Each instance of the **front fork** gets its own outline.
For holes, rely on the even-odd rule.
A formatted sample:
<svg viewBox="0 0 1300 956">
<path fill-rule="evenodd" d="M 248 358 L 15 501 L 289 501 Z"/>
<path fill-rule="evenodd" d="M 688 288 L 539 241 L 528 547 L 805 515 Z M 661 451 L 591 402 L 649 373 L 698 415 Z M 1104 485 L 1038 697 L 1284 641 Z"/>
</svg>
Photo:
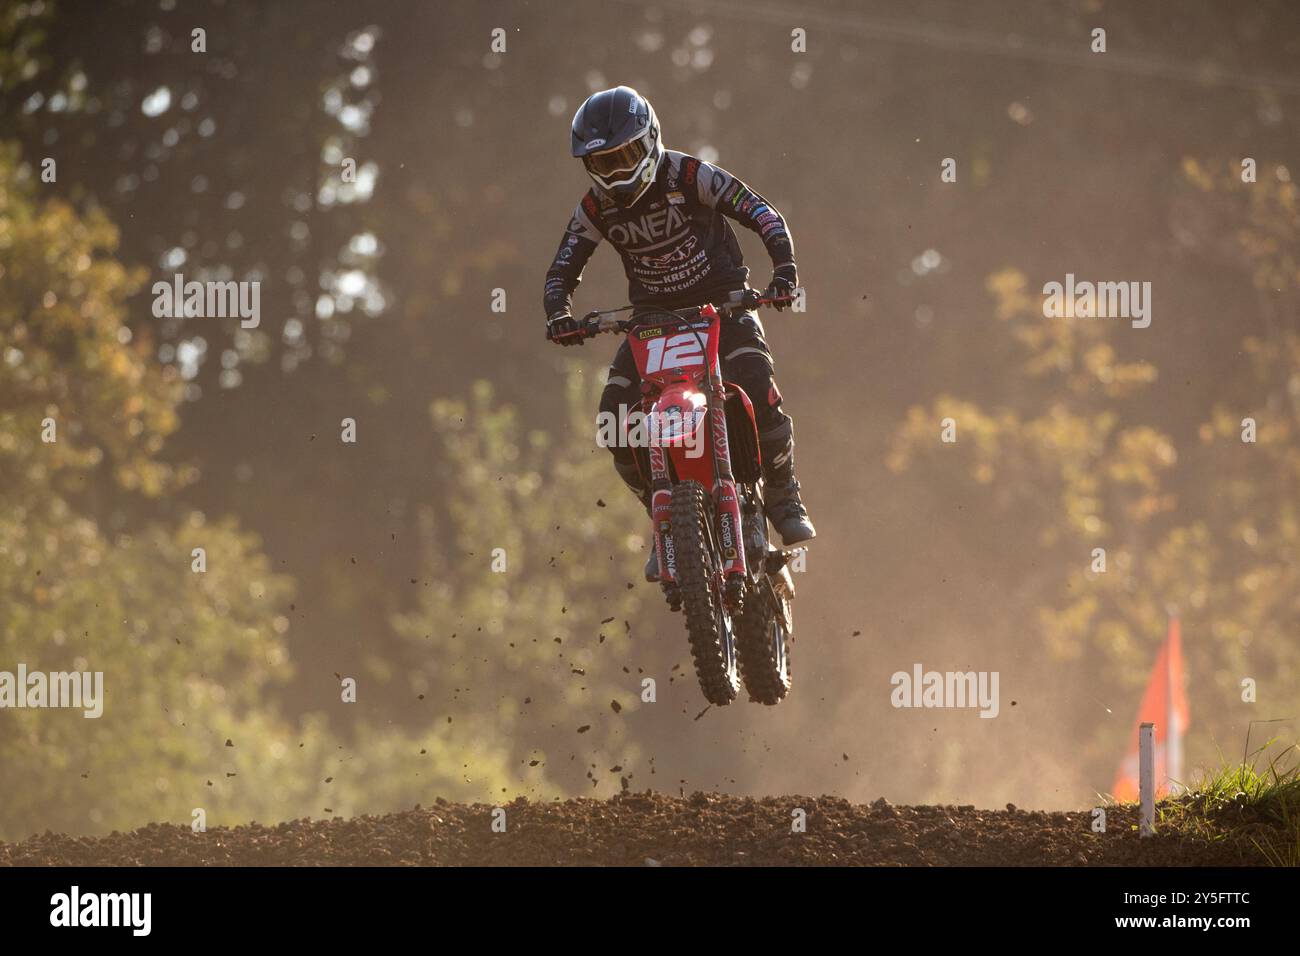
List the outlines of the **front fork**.
<svg viewBox="0 0 1300 956">
<path fill-rule="evenodd" d="M 731 465 L 725 409 L 725 387 L 719 371 L 715 370 L 710 382 L 708 409 L 715 478 L 713 492 L 716 514 L 718 537 L 723 560 L 722 571 L 728 585 L 724 593 L 734 595 L 737 602 L 743 595 L 743 583 L 747 573 L 740 502 Z"/>
<path fill-rule="evenodd" d="M 667 466 L 666 454 L 664 448 L 651 445 L 648 449 L 651 477 L 651 515 L 654 532 L 654 543 L 660 574 L 660 583 L 667 587 L 676 583 L 675 551 L 671 534 L 671 510 L 672 488 Z"/>
</svg>

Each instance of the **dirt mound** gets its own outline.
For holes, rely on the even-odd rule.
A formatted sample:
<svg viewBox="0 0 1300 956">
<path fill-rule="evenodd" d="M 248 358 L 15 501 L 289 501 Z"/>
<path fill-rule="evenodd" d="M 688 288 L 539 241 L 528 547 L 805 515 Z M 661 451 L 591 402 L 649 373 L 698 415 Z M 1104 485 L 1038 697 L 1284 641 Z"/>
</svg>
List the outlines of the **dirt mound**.
<svg viewBox="0 0 1300 956">
<path fill-rule="evenodd" d="M 14 844 L 0 843 L 0 864 L 15 865 L 892 865 L 1132 865 L 1171 866 L 1239 865 L 1258 862 L 1247 850 L 1222 841 L 1211 843 L 1171 834 L 1138 840 L 1135 809 L 1109 809 L 1106 834 L 1093 833 L 1089 813 L 1024 811 L 1011 807 L 997 811 L 951 806 L 895 807 L 883 801 L 858 806 L 839 798 L 787 796 L 758 799 L 703 793 L 681 798 L 652 793 L 627 793 L 606 801 L 586 799 L 534 804 L 521 799 L 505 805 L 505 832 L 493 831 L 494 807 L 445 803 L 388 815 L 324 821 L 301 820 L 270 826 L 255 824 L 193 833 L 187 826 L 155 824 L 124 834 L 91 839 L 48 833 Z M 806 832 L 792 832 L 797 810 L 805 811 Z"/>
</svg>

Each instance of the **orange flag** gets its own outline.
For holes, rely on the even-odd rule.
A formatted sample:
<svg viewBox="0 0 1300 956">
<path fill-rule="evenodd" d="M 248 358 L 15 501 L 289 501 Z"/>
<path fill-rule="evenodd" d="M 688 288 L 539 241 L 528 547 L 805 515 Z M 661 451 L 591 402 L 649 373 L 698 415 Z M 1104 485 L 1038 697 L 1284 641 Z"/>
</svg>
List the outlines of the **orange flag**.
<svg viewBox="0 0 1300 956">
<path fill-rule="evenodd" d="M 1183 679 L 1183 662 L 1179 619 L 1173 616 L 1170 620 L 1167 637 L 1159 652 L 1150 676 L 1130 737 L 1131 749 L 1119 768 L 1112 790 L 1113 795 L 1117 801 L 1136 801 L 1139 796 L 1138 767 L 1138 726 L 1149 721 L 1155 725 L 1154 731 L 1156 798 L 1162 796 L 1183 783 L 1182 740 L 1189 722 L 1189 714 Z"/>
</svg>

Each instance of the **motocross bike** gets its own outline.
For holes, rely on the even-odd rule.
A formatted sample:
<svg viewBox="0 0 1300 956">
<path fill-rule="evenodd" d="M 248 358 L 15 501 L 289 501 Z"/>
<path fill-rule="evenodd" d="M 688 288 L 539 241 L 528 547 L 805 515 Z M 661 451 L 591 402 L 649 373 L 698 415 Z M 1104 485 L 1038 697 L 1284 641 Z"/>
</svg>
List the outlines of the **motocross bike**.
<svg viewBox="0 0 1300 956">
<path fill-rule="evenodd" d="M 784 550 L 771 544 L 763 497 L 762 468 L 753 408 L 743 389 L 723 380 L 718 351 L 721 319 L 725 316 L 793 298 L 767 298 L 747 288 L 732 294 L 724 303 L 674 311 L 641 309 L 624 321 L 612 317 L 634 307 L 588 312 L 578 324 L 584 337 L 615 331 L 626 333 L 643 383 L 639 417 L 628 416 L 623 437 L 632 448 L 643 477 L 651 491 L 650 510 L 660 583 L 672 611 L 683 611 L 697 678 L 708 702 L 727 705 L 738 695 L 741 678 L 752 701 L 773 706 L 786 697 L 791 684 L 789 647 L 793 632 L 792 603 L 795 593 L 789 562 L 800 549 Z M 640 427 L 640 440 L 628 433 Z"/>
</svg>

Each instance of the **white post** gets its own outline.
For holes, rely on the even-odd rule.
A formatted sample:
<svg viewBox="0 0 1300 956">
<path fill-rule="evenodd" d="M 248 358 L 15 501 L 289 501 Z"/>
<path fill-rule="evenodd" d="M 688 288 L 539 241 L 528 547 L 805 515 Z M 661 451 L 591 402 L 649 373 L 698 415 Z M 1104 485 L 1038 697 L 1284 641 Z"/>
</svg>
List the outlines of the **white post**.
<svg viewBox="0 0 1300 956">
<path fill-rule="evenodd" d="M 1141 837 L 1151 836 L 1154 832 L 1154 724 L 1150 722 L 1142 722 L 1139 729 L 1139 785 L 1140 807 L 1139 832 Z"/>
</svg>

